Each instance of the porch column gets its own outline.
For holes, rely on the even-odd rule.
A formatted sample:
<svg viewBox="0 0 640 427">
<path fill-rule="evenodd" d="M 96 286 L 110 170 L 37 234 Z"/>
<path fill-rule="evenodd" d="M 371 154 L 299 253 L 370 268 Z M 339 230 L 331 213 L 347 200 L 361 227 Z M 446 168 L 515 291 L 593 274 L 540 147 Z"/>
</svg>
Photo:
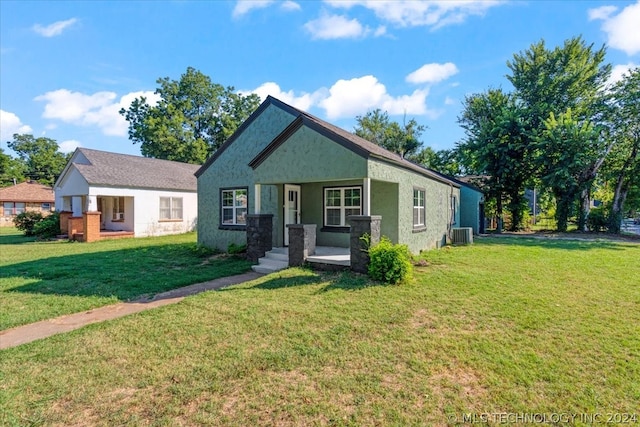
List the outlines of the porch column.
<svg viewBox="0 0 640 427">
<path fill-rule="evenodd" d="M 83 216 L 83 226 L 84 230 L 83 239 L 84 242 L 92 242 L 100 240 L 100 212 L 93 211 L 95 212 L 85 212 Z"/>
<path fill-rule="evenodd" d="M 254 214 L 260 214 L 261 212 L 261 184 L 255 184 L 254 187 Z"/>
<path fill-rule="evenodd" d="M 248 214 L 247 217 L 246 227 L 247 243 L 247 259 L 252 262 L 257 262 L 259 258 L 265 257 L 266 252 L 272 250 L 273 222 L 273 214 Z"/>
<path fill-rule="evenodd" d="M 366 216 L 370 215 L 370 178 L 364 178 L 363 181 L 363 185 L 362 208 L 362 216 Z"/>
<path fill-rule="evenodd" d="M 289 266 L 299 266 L 303 265 L 307 257 L 315 254 L 316 242 L 316 224 L 287 224 L 286 226 L 289 231 L 289 246 L 288 250 L 289 256 Z"/>
<path fill-rule="evenodd" d="M 366 233 L 369 237 L 369 243 L 372 247 L 380 241 L 380 230 L 381 216 L 377 215 L 369 216 L 362 216 L 349 216 L 348 220 L 350 224 L 350 256 L 351 270 L 360 273 L 368 273 L 369 257 L 367 244 L 361 239 Z"/>
<path fill-rule="evenodd" d="M 89 195 L 88 197 L 87 195 L 87 204 L 86 211 L 89 212 L 97 212 L 97 196 L 93 195 Z"/>
</svg>

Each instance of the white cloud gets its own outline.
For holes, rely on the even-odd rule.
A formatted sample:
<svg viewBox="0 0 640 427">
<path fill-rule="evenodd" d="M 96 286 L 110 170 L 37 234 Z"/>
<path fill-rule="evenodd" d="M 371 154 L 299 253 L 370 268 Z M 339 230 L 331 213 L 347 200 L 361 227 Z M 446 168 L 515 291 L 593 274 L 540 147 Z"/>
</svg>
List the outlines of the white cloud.
<svg viewBox="0 0 640 427">
<path fill-rule="evenodd" d="M 427 26 L 434 30 L 451 24 L 464 22 L 470 15 L 484 15 L 488 9 L 505 2 L 497 0 L 447 0 L 425 1 L 402 0 L 392 1 L 370 0 L 355 0 L 351 1 L 337 0 L 325 0 L 331 7 L 349 9 L 356 6 L 360 6 L 373 11 L 378 18 L 400 27 Z"/>
<path fill-rule="evenodd" d="M 134 99 L 141 96 L 146 97 L 149 104 L 153 105 L 158 101 L 159 97 L 151 91 L 143 92 L 134 92 L 124 95 L 118 101 L 116 93 L 103 91 L 90 95 L 79 92 L 74 92 L 64 89 L 48 92 L 35 98 L 36 101 L 46 101 L 43 117 L 48 119 L 59 120 L 64 122 L 82 126 L 98 126 L 105 135 L 127 136 L 128 122 L 118 113 L 121 108 L 128 108 Z"/>
<path fill-rule="evenodd" d="M 622 64 L 616 65 L 612 67 L 612 71 L 609 79 L 607 83 L 611 85 L 621 80 L 625 74 L 629 74 L 629 71 L 635 68 L 640 67 L 640 65 L 631 62 L 627 64 Z"/>
<path fill-rule="evenodd" d="M 235 18 L 238 18 L 256 9 L 263 9 L 275 4 L 277 3 L 273 0 L 238 0 L 231 15 Z M 281 10 L 288 11 L 296 11 L 301 10 L 301 6 L 297 2 L 289 0 L 277 2 Z"/>
<path fill-rule="evenodd" d="M 634 55 L 640 52 L 640 32 L 638 29 L 640 25 L 640 0 L 636 3 L 626 7 L 616 15 L 612 15 L 617 9 L 613 6 L 597 8 L 589 10 L 589 19 L 599 19 L 604 21 L 601 28 L 608 35 L 608 44 L 610 47 L 624 51 L 628 55 Z"/>
<path fill-rule="evenodd" d="M 589 21 L 596 20 L 601 20 L 608 19 L 611 15 L 613 13 L 618 9 L 616 6 L 604 6 L 588 10 L 588 17 Z"/>
<path fill-rule="evenodd" d="M 455 64 L 448 62 L 443 64 L 434 63 L 426 64 L 421 67 L 417 70 L 409 74 L 406 78 L 407 82 L 416 84 L 427 83 L 437 83 L 446 79 L 458 73 L 458 69 Z"/>
<path fill-rule="evenodd" d="M 13 134 L 27 134 L 32 133 L 31 127 L 22 123 L 19 117 L 15 114 L 4 110 L 0 110 L 0 139 L 2 143 L 13 139 Z"/>
<path fill-rule="evenodd" d="M 369 30 L 363 26 L 357 19 L 349 19 L 340 15 L 324 15 L 319 18 L 308 22 L 304 26 L 314 39 L 327 39 L 350 38 L 356 38 L 364 36 Z"/>
<path fill-rule="evenodd" d="M 350 118 L 364 114 L 369 110 L 376 108 L 386 111 L 391 115 L 404 114 L 417 115 L 430 114 L 434 112 L 427 110 L 426 99 L 429 90 L 416 90 L 412 94 L 395 97 L 388 94 L 386 87 L 373 76 L 368 75 L 350 80 L 339 80 L 330 88 L 328 97 L 319 102 L 319 106 L 324 109 L 329 119 Z"/>
<path fill-rule="evenodd" d="M 76 18 L 72 18 L 64 21 L 58 21 L 54 23 L 47 26 L 43 26 L 39 24 L 35 24 L 32 28 L 35 32 L 45 37 L 52 37 L 60 35 L 63 31 L 71 26 L 78 21 Z"/>
<path fill-rule="evenodd" d="M 256 93 L 263 101 L 269 95 L 274 97 L 303 111 L 307 111 L 319 101 L 323 96 L 323 90 L 320 90 L 313 93 L 302 93 L 297 95 L 291 90 L 286 92 L 282 90 L 278 84 L 273 82 L 267 82 L 252 91 L 243 91 L 243 93 Z"/>
<path fill-rule="evenodd" d="M 297 3 L 293 1 L 284 1 L 280 6 L 282 10 L 289 11 L 296 11 L 301 10 L 301 6 Z"/>
<path fill-rule="evenodd" d="M 444 104 L 447 105 L 454 105 L 456 104 L 456 100 L 448 96 L 445 99 Z"/>
<path fill-rule="evenodd" d="M 67 140 L 58 144 L 59 146 L 59 151 L 63 153 L 68 153 L 72 152 L 77 148 L 82 146 L 82 145 L 79 141 L 75 140 Z"/>
</svg>

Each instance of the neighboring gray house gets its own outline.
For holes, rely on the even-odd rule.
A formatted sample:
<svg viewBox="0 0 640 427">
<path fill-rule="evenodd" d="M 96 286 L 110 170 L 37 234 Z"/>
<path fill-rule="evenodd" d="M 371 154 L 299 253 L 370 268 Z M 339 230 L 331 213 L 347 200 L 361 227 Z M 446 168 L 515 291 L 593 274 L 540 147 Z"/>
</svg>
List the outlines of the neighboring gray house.
<svg viewBox="0 0 640 427">
<path fill-rule="evenodd" d="M 181 233 L 194 230 L 197 222 L 197 181 L 194 174 L 201 166 L 170 161 L 82 148 L 78 148 L 73 154 L 54 186 L 56 207 L 61 213 L 61 229 L 72 238 L 85 241 L 93 241 L 104 237 L 133 236 L 138 237 Z"/>
<path fill-rule="evenodd" d="M 446 241 L 452 228 L 460 226 L 461 186 L 458 182 L 408 161 L 368 141 L 269 96 L 261 105 L 198 171 L 198 243 L 225 251 L 230 243 L 242 244 L 247 242 L 247 214 L 272 214 L 272 247 L 283 247 L 289 244 L 289 230 L 287 224 L 316 224 L 316 245 L 348 248 L 350 244 L 348 216 L 381 216 L 380 231 L 394 242 L 406 243 L 413 252 L 440 246 Z"/>
</svg>

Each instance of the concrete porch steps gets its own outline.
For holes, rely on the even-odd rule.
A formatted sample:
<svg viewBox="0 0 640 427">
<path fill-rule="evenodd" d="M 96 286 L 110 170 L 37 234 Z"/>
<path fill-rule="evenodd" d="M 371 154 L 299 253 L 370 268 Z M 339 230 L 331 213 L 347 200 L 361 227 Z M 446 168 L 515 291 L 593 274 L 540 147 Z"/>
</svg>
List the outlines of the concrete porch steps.
<svg viewBox="0 0 640 427">
<path fill-rule="evenodd" d="M 269 274 L 283 269 L 288 268 L 288 248 L 273 248 L 272 250 L 267 252 L 264 257 L 263 257 L 258 260 L 259 264 L 251 267 L 254 272 L 265 274 Z"/>
</svg>

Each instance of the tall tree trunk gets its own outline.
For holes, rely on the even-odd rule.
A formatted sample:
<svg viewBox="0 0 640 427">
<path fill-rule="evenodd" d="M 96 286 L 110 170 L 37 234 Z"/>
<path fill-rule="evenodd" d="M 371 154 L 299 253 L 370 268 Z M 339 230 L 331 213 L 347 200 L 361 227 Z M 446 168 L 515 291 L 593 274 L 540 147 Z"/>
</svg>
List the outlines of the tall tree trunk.
<svg viewBox="0 0 640 427">
<path fill-rule="evenodd" d="M 590 210 L 590 188 L 585 188 L 581 191 L 580 198 L 580 209 L 578 217 L 578 230 L 584 232 L 588 231 L 587 227 L 587 223 L 588 217 Z"/>
<path fill-rule="evenodd" d="M 624 204 L 631 184 L 628 176 L 632 165 L 638 155 L 638 153 L 640 146 L 640 139 L 636 139 L 629 156 L 625 161 L 619 173 L 616 183 L 612 205 L 608 221 L 608 230 L 613 233 L 619 234 L 621 225 Z M 632 169 L 631 174 L 634 173 Z"/>
<path fill-rule="evenodd" d="M 574 200 L 569 194 L 563 193 L 555 193 L 556 203 L 556 212 L 555 216 L 557 224 L 557 231 L 562 232 L 566 232 L 568 228 L 568 220 L 570 212 L 570 208 Z"/>
<path fill-rule="evenodd" d="M 503 232 L 503 204 L 501 195 L 496 196 L 496 207 L 497 225 L 496 230 L 499 234 Z"/>
<path fill-rule="evenodd" d="M 622 173 L 618 178 L 616 185 L 614 196 L 608 221 L 608 228 L 609 232 L 619 234 L 621 230 L 621 225 L 623 213 L 623 208 L 628 192 L 629 187 L 628 182 L 624 179 L 624 175 Z"/>
</svg>

